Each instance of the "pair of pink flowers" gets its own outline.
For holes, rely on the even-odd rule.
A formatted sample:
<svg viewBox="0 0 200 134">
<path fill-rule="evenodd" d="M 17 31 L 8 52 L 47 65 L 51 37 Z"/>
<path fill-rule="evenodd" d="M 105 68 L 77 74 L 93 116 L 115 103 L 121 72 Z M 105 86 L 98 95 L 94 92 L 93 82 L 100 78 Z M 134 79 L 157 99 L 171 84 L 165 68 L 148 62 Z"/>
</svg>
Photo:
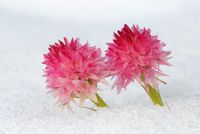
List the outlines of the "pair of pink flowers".
<svg viewBox="0 0 200 134">
<path fill-rule="evenodd" d="M 69 105 L 70 101 L 77 102 L 78 99 L 81 107 L 85 99 L 90 99 L 96 106 L 101 107 L 106 107 L 107 105 L 103 100 L 98 94 L 98 83 L 106 83 L 105 78 L 110 77 L 110 76 L 115 78 L 113 88 L 116 87 L 119 93 L 122 89 L 127 87 L 131 82 L 136 81 L 144 88 L 146 92 L 149 96 L 153 103 L 162 106 L 164 105 L 159 92 L 158 87 L 158 82 L 163 82 L 157 77 L 165 75 L 160 71 L 159 65 L 169 65 L 168 61 L 170 52 L 162 50 L 165 44 L 159 40 L 157 36 L 151 34 L 150 29 L 140 29 L 137 25 L 130 28 L 126 24 L 121 30 L 114 34 L 114 38 L 112 43 L 108 43 L 108 48 L 106 51 L 106 56 L 102 57 L 100 49 L 95 47 L 90 47 L 88 43 L 84 44 L 80 44 L 78 39 L 73 39 L 69 42 L 66 37 L 64 40 L 54 44 L 55 45 L 50 45 L 49 52 L 44 55 L 44 62 L 42 63 L 46 65 L 45 71 L 45 75 L 47 79 L 47 85 L 48 89 L 54 93 L 60 103 Z"/>
</svg>

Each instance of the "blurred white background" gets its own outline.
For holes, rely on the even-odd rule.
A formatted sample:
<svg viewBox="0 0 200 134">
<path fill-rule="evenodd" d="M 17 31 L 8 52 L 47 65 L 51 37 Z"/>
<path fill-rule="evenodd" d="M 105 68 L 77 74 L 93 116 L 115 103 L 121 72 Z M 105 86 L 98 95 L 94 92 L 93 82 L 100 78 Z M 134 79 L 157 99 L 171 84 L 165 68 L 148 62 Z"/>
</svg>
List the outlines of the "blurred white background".
<svg viewBox="0 0 200 134">
<path fill-rule="evenodd" d="M 196 0 L 92 0 L 0 0 L 0 95 L 0 134 L 42 134 L 67 133 L 71 134 L 82 133 L 88 134 L 89 133 L 111 133 L 115 134 L 128 133 L 147 133 L 151 134 L 160 133 L 181 133 L 196 134 L 200 133 L 200 63 L 200 1 Z M 160 86 L 160 90 L 163 97 L 168 103 L 170 107 L 170 111 L 165 108 L 159 108 L 152 105 L 148 97 L 143 90 L 137 85 L 131 84 L 126 91 L 122 91 L 118 96 L 116 90 L 112 90 L 108 87 L 101 87 L 105 90 L 100 93 L 109 105 L 112 109 L 103 109 L 96 112 L 89 111 L 85 109 L 74 108 L 74 114 L 66 110 L 62 111 L 61 108 L 54 103 L 52 97 L 46 94 L 45 84 L 45 80 L 42 76 L 42 70 L 44 67 L 41 63 L 43 59 L 43 54 L 47 52 L 48 45 L 60 40 L 65 36 L 69 38 L 76 37 L 80 38 L 81 43 L 88 41 L 93 46 L 99 47 L 104 51 L 107 47 L 106 43 L 112 41 L 112 34 L 123 26 L 126 23 L 132 25 L 137 24 L 141 27 L 152 28 L 152 33 L 158 34 L 159 38 L 167 44 L 166 50 L 171 50 L 173 58 L 169 61 L 174 67 L 162 67 L 163 71 L 170 76 L 163 78 L 168 84 Z"/>
</svg>

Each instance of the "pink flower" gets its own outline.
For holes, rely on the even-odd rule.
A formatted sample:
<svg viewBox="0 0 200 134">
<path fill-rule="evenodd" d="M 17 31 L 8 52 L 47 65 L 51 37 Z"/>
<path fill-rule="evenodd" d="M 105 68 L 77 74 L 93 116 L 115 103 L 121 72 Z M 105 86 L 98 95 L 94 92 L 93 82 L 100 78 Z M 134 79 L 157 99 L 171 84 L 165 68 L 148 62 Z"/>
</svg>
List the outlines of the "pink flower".
<svg viewBox="0 0 200 134">
<path fill-rule="evenodd" d="M 98 48 L 89 46 L 88 43 L 84 44 L 80 44 L 78 39 L 73 39 L 69 42 L 65 37 L 64 42 L 60 41 L 54 45 L 50 45 L 48 53 L 44 55 L 44 60 L 43 64 L 46 64 L 45 72 L 47 87 L 50 91 L 54 93 L 60 103 L 65 104 L 69 104 L 70 101 L 74 101 L 80 98 L 80 105 L 82 105 L 83 101 L 87 98 L 91 100 L 95 103 L 98 103 L 98 97 L 97 93 L 98 89 L 97 86 L 98 82 L 103 82 L 103 79 L 107 76 L 107 72 L 105 70 L 105 66 L 104 64 L 105 58 L 101 56 L 101 50 Z"/>
<path fill-rule="evenodd" d="M 130 82 L 135 80 L 145 87 L 148 93 L 148 88 L 149 86 L 154 87 L 152 88 L 157 87 L 158 83 L 161 80 L 157 77 L 165 75 L 161 72 L 161 71 L 159 67 L 161 65 L 168 65 L 170 64 L 166 61 L 170 58 L 167 56 L 171 53 L 167 51 L 162 50 L 165 45 L 164 43 L 160 41 L 156 35 L 152 35 L 150 29 L 144 29 L 146 28 L 141 29 L 137 26 L 132 26 L 134 27 L 130 28 L 126 25 L 124 25 L 124 26 L 121 30 L 116 33 L 114 33 L 114 38 L 112 43 L 108 43 L 109 46 L 107 52 L 106 50 L 106 55 L 108 59 L 107 62 L 109 70 L 112 71 L 114 77 L 116 78 L 113 87 L 117 87 L 118 92 L 120 92 L 122 88 L 126 88 L 127 86 Z"/>
</svg>

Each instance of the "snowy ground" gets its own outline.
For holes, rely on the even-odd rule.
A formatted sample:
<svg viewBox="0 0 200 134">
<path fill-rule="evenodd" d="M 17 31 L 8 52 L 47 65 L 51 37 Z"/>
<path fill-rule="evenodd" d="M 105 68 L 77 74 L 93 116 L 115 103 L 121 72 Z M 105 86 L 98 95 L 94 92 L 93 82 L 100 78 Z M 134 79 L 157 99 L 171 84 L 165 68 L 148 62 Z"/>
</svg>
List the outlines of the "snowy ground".
<svg viewBox="0 0 200 134">
<path fill-rule="evenodd" d="M 200 128 L 200 35 L 200 2 L 196 1 L 176 0 L 169 0 L 165 1 L 155 0 L 122 1 L 112 0 L 107 1 L 87 0 L 83 1 L 73 0 L 62 0 L 58 1 L 48 0 L 23 0 L 19 1 L 5 0 L 0 0 L 0 95 L 0 134 L 87 134 L 119 134 L 123 133 L 150 134 L 200 134 Z M 96 45 L 104 50 L 106 49 L 106 42 L 111 41 L 112 37 L 112 32 L 122 27 L 124 23 L 133 24 L 138 24 L 141 26 L 151 27 L 153 33 L 158 34 L 160 39 L 164 40 L 167 45 L 166 49 L 172 51 L 173 59 L 169 61 L 173 64 L 173 67 L 163 68 L 164 73 L 170 74 L 168 78 L 162 78 L 169 84 L 160 86 L 160 90 L 163 97 L 168 103 L 170 110 L 166 107 L 162 108 L 156 107 L 152 105 L 144 91 L 137 85 L 130 85 L 128 89 L 117 96 L 116 90 L 111 90 L 107 87 L 101 87 L 104 89 L 100 93 L 109 105 L 111 109 L 100 109 L 96 112 L 85 109 L 73 107 L 73 113 L 55 104 L 52 98 L 46 92 L 42 70 L 44 67 L 41 63 L 43 59 L 43 53 L 47 53 L 48 44 L 53 43 L 64 36 L 73 37 L 80 37 L 82 43 L 88 40 L 91 45 Z"/>
</svg>

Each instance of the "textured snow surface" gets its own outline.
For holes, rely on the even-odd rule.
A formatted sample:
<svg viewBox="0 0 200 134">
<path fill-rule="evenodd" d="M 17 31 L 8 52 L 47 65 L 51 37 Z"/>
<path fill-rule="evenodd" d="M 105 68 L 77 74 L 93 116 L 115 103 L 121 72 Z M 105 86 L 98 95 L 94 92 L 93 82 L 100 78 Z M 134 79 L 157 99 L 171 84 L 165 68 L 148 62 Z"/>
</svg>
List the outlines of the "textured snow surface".
<svg viewBox="0 0 200 134">
<path fill-rule="evenodd" d="M 200 134 L 200 32 L 200 2 L 194 0 L 190 1 L 182 0 L 169 0 L 165 1 L 155 0 L 137 0 L 139 1 L 127 0 L 120 1 L 112 0 L 107 1 L 87 0 L 83 1 L 79 0 L 61 0 L 57 1 L 49 0 L 24 0 L 18 1 L 4 0 L 0 0 L 0 104 L 0 134 L 105 134 L 120 134 L 124 133 L 149 134 Z M 160 91 L 164 100 L 168 102 L 169 107 L 160 108 L 153 105 L 141 87 L 136 84 L 131 84 L 126 90 L 117 95 L 116 91 L 102 85 L 99 85 L 102 90 L 100 93 L 110 107 L 110 109 L 100 109 L 96 112 L 74 106 L 72 106 L 73 112 L 57 105 L 51 95 L 47 94 L 42 70 L 44 67 L 41 63 L 43 59 L 43 54 L 47 52 L 48 45 L 66 36 L 69 38 L 74 37 L 80 37 L 80 41 L 83 43 L 87 41 L 91 44 L 106 50 L 106 43 L 112 40 L 112 33 L 123 26 L 124 22 L 130 25 L 138 24 L 142 27 L 150 27 L 153 33 L 158 35 L 167 45 L 166 50 L 171 50 L 173 58 L 169 61 L 174 67 L 162 67 L 163 71 L 170 76 L 162 78 L 169 84 L 160 86 Z M 93 107 L 89 101 L 85 104 Z"/>
</svg>

